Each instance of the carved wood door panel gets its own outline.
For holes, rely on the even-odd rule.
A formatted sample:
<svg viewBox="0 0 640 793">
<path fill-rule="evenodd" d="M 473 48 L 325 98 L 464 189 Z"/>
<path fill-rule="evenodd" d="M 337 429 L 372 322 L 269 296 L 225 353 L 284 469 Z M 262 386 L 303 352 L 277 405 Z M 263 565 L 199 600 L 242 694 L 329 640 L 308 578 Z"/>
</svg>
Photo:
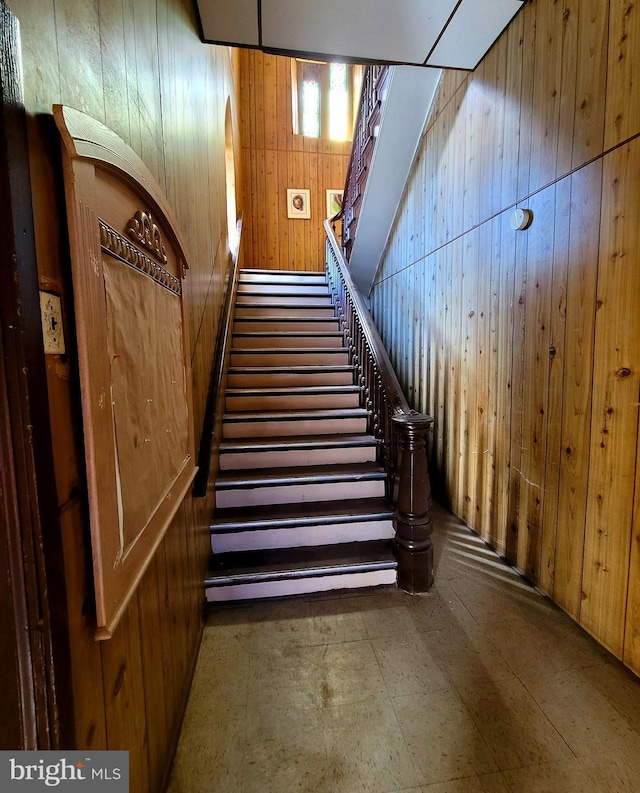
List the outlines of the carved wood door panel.
<svg viewBox="0 0 640 793">
<path fill-rule="evenodd" d="M 58 105 L 53 110 L 62 137 L 80 370 L 93 563 L 99 639 L 109 639 L 195 476 L 189 358 L 184 318 L 182 285 L 187 268 L 187 256 L 169 206 L 153 178 L 140 159 L 117 135 L 86 115 Z"/>
</svg>

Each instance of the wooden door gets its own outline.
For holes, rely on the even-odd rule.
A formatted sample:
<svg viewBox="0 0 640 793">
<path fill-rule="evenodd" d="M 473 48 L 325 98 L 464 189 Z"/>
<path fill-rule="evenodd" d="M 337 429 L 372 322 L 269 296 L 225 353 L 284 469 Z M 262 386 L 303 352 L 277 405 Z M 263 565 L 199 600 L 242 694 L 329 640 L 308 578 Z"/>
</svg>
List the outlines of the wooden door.
<svg viewBox="0 0 640 793">
<path fill-rule="evenodd" d="M 64 579 L 52 464 L 51 442 L 34 241 L 25 115 L 21 90 L 18 29 L 15 17 L 0 0 L 0 203 L 0 678 L 2 682 L 2 704 L 0 708 L 0 749 L 72 748 L 71 693 L 66 676 L 69 668 Z"/>
</svg>

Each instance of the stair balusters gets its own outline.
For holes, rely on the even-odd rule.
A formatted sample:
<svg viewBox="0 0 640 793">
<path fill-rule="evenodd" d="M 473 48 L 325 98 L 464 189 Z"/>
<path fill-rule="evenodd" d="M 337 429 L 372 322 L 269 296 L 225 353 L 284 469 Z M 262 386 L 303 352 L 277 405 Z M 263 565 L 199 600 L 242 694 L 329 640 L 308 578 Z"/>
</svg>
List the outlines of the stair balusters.
<svg viewBox="0 0 640 793">
<path fill-rule="evenodd" d="M 426 435 L 433 426 L 433 418 L 412 410 L 407 402 L 365 302 L 352 278 L 330 224 L 326 221 L 326 268 L 338 315 L 357 375 L 357 380 L 363 388 L 363 405 L 370 411 L 368 427 L 379 443 L 379 462 L 386 472 L 388 485 L 387 496 L 394 508 L 395 550 L 398 567 L 398 587 L 411 594 L 429 591 L 433 581 L 432 523 L 430 517 L 431 497 L 426 450 Z"/>
</svg>

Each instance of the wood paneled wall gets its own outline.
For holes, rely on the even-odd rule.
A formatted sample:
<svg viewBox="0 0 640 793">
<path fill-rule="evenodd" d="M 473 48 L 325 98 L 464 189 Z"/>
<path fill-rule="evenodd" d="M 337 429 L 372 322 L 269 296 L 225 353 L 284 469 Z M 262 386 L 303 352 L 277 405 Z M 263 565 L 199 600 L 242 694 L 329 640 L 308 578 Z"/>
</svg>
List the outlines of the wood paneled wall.
<svg viewBox="0 0 640 793">
<path fill-rule="evenodd" d="M 196 436 L 202 424 L 228 256 L 225 192 L 225 109 L 230 100 L 236 134 L 236 163 L 241 164 L 237 107 L 238 56 L 232 50 L 201 45 L 191 0 L 8 0 L 20 22 L 33 189 L 38 273 L 42 288 L 62 295 L 67 356 L 47 356 L 48 380 L 55 462 L 55 475 L 62 530 L 70 631 L 77 748 L 130 750 L 131 792 L 161 791 L 170 763 L 200 639 L 204 572 L 209 553 L 208 527 L 212 506 L 211 499 L 185 499 L 112 640 L 100 643 L 94 641 L 81 423 L 59 139 L 50 111 L 54 102 L 77 107 L 112 128 L 140 155 L 165 191 L 176 216 L 190 255 L 190 268 L 185 285 L 186 318 L 190 338 Z"/>
<path fill-rule="evenodd" d="M 351 146 L 351 142 L 337 142 L 294 135 L 292 123 L 291 62 L 289 58 L 266 54 L 252 50 L 241 50 L 240 55 L 240 115 L 242 150 L 243 198 L 246 214 L 244 258 L 241 266 L 258 268 L 324 271 L 324 233 L 322 224 L 326 216 L 326 189 L 343 189 Z M 311 219 L 288 219 L 286 202 L 287 188 L 311 189 Z"/>
<path fill-rule="evenodd" d="M 532 0 L 523 9 L 474 73 L 446 73 L 372 292 L 374 314 L 414 406 L 436 417 L 430 452 L 434 485 L 453 510 L 545 591 L 594 636 L 640 675 L 640 468 L 637 464 L 640 369 L 640 75 L 640 7 L 620 0 Z M 515 206 L 533 210 L 533 225 L 526 231 L 512 232 L 509 221 Z"/>
</svg>

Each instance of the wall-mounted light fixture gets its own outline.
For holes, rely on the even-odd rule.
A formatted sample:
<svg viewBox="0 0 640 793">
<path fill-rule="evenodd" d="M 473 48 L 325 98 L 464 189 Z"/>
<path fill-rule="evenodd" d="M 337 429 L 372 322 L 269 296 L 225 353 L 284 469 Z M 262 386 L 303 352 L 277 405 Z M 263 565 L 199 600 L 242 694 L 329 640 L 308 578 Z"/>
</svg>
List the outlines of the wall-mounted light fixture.
<svg viewBox="0 0 640 793">
<path fill-rule="evenodd" d="M 515 209 L 510 220 L 510 225 L 513 230 L 525 230 L 530 226 L 533 220 L 533 212 L 529 209 Z"/>
</svg>

